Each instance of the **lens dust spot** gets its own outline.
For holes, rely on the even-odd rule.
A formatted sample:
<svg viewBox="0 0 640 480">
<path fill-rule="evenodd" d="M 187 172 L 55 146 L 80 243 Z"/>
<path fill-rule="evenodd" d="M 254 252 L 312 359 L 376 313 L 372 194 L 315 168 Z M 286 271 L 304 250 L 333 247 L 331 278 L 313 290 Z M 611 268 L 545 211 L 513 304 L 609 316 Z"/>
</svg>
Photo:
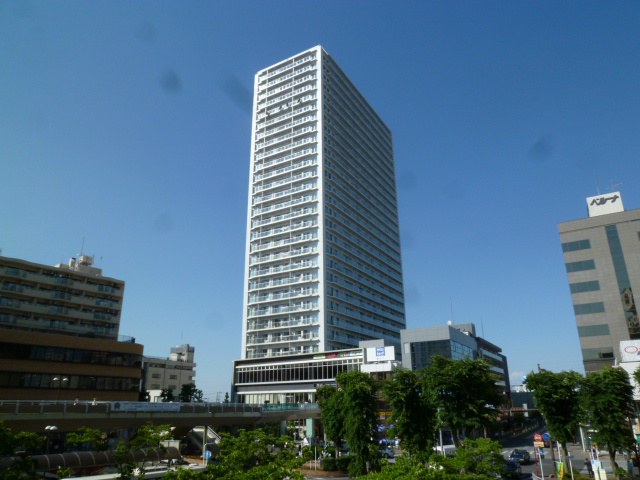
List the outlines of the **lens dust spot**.
<svg viewBox="0 0 640 480">
<path fill-rule="evenodd" d="M 163 73 L 160 79 L 160 84 L 165 91 L 172 94 L 177 94 L 181 92 L 182 88 L 182 82 L 180 78 L 174 70 L 170 69 Z"/>
</svg>

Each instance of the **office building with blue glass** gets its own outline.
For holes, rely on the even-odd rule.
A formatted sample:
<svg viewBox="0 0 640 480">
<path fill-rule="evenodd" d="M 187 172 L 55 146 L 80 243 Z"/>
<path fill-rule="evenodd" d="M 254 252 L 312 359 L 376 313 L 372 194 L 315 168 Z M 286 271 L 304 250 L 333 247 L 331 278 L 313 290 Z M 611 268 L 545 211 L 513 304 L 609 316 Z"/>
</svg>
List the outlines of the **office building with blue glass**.
<svg viewBox="0 0 640 480">
<path fill-rule="evenodd" d="M 625 211 L 619 191 L 587 198 L 588 218 L 560 223 L 559 228 L 573 306 L 581 345 L 584 367 L 587 372 L 595 371 L 620 361 L 619 345 L 621 341 L 640 339 L 640 323 L 634 295 L 640 293 L 640 209 Z"/>
</svg>

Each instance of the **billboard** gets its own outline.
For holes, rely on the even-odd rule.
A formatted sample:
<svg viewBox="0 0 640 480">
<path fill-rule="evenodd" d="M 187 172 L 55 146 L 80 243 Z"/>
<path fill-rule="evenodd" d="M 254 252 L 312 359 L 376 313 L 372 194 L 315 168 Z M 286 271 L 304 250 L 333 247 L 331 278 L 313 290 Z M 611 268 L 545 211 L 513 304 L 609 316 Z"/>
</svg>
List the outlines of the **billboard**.
<svg viewBox="0 0 640 480">
<path fill-rule="evenodd" d="M 367 363 L 383 361 L 391 361 L 395 360 L 395 346 L 387 346 L 385 347 L 380 347 L 366 348 L 366 355 Z"/>
<path fill-rule="evenodd" d="M 621 199 L 620 192 L 613 192 L 608 194 L 589 197 L 586 199 L 588 207 L 589 217 L 621 212 L 625 210 Z"/>
</svg>

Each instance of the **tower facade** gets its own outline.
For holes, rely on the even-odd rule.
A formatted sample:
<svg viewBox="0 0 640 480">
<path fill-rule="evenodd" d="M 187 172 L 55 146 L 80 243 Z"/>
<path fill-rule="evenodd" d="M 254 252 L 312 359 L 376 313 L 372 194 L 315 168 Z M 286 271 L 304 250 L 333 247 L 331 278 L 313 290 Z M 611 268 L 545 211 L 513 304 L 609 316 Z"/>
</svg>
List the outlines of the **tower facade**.
<svg viewBox="0 0 640 480">
<path fill-rule="evenodd" d="M 559 227 L 571 294 L 582 351 L 584 367 L 587 372 L 598 370 L 621 360 L 619 347 L 621 341 L 640 339 L 640 324 L 635 298 L 640 288 L 640 209 L 625 211 L 618 191 L 608 194 L 587 198 L 589 218 L 560 223 Z"/>
<path fill-rule="evenodd" d="M 392 133 L 332 58 L 319 46 L 287 59 L 261 71 L 255 77 L 245 280 L 242 358 L 247 359 L 311 353 L 357 347 L 360 340 L 386 339 L 399 345 L 400 330 L 405 327 L 404 300 Z"/>
</svg>

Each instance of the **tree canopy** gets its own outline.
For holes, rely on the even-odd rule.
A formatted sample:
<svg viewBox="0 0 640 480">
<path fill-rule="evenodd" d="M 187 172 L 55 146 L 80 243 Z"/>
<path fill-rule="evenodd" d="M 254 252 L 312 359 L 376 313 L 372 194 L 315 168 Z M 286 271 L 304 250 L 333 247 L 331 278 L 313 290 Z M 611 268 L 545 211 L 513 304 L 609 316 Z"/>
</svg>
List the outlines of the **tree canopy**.
<svg viewBox="0 0 640 480">
<path fill-rule="evenodd" d="M 342 443 L 344 436 L 344 419 L 345 413 L 343 407 L 343 392 L 333 386 L 325 385 L 318 388 L 316 392 L 317 400 L 322 413 L 322 422 L 325 433 L 329 441 L 333 442 L 336 447 L 336 458 L 338 450 Z"/>
<path fill-rule="evenodd" d="M 621 368 L 606 367 L 598 371 L 590 373 L 583 380 L 580 395 L 587 414 L 587 421 L 593 430 L 594 440 L 600 445 L 605 446 L 616 471 L 618 467 L 615 458 L 616 452 L 629 451 L 633 449 L 634 443 L 628 420 L 634 410 L 633 401 L 633 389 L 629 381 L 629 377 L 626 371 Z"/>
<path fill-rule="evenodd" d="M 561 443 L 566 457 L 567 453 L 566 443 L 573 439 L 578 429 L 582 415 L 579 387 L 583 379 L 582 375 L 574 371 L 557 373 L 546 371 L 531 373 L 526 377 L 525 384 L 533 393 L 539 409 L 546 422 L 552 436 Z"/>
<path fill-rule="evenodd" d="M 392 420 L 393 426 L 392 435 L 401 439 L 403 448 L 413 457 L 417 458 L 423 462 L 427 460 L 435 442 L 436 422 L 437 410 L 435 404 L 435 399 L 431 392 L 427 389 L 418 372 L 405 369 L 399 369 L 394 372 L 391 380 L 383 384 L 383 392 L 392 413 Z"/>
<path fill-rule="evenodd" d="M 367 464 L 371 470 L 376 471 L 380 469 L 380 454 L 377 442 L 377 394 L 380 386 L 378 382 L 366 373 L 355 370 L 341 373 L 337 376 L 336 381 L 343 394 L 342 398 L 344 415 L 344 435 L 350 447 L 350 454 L 354 457 L 349 466 L 349 474 L 354 477 L 366 474 L 368 470 Z"/>
<path fill-rule="evenodd" d="M 181 391 L 179 395 L 179 401 L 184 403 L 197 402 L 202 402 L 203 394 L 202 390 L 197 389 L 195 383 L 190 383 L 182 386 Z"/>
<path fill-rule="evenodd" d="M 433 392 L 436 406 L 441 423 L 451 429 L 455 445 L 460 446 L 460 438 L 458 432 L 466 435 L 469 430 L 477 428 L 489 428 L 495 424 L 498 413 L 498 408 L 504 400 L 496 385 L 496 377 L 492 374 L 486 361 L 467 359 L 456 360 L 434 355 L 430 360 L 430 365 L 423 370 L 423 380 L 425 387 Z"/>
</svg>

